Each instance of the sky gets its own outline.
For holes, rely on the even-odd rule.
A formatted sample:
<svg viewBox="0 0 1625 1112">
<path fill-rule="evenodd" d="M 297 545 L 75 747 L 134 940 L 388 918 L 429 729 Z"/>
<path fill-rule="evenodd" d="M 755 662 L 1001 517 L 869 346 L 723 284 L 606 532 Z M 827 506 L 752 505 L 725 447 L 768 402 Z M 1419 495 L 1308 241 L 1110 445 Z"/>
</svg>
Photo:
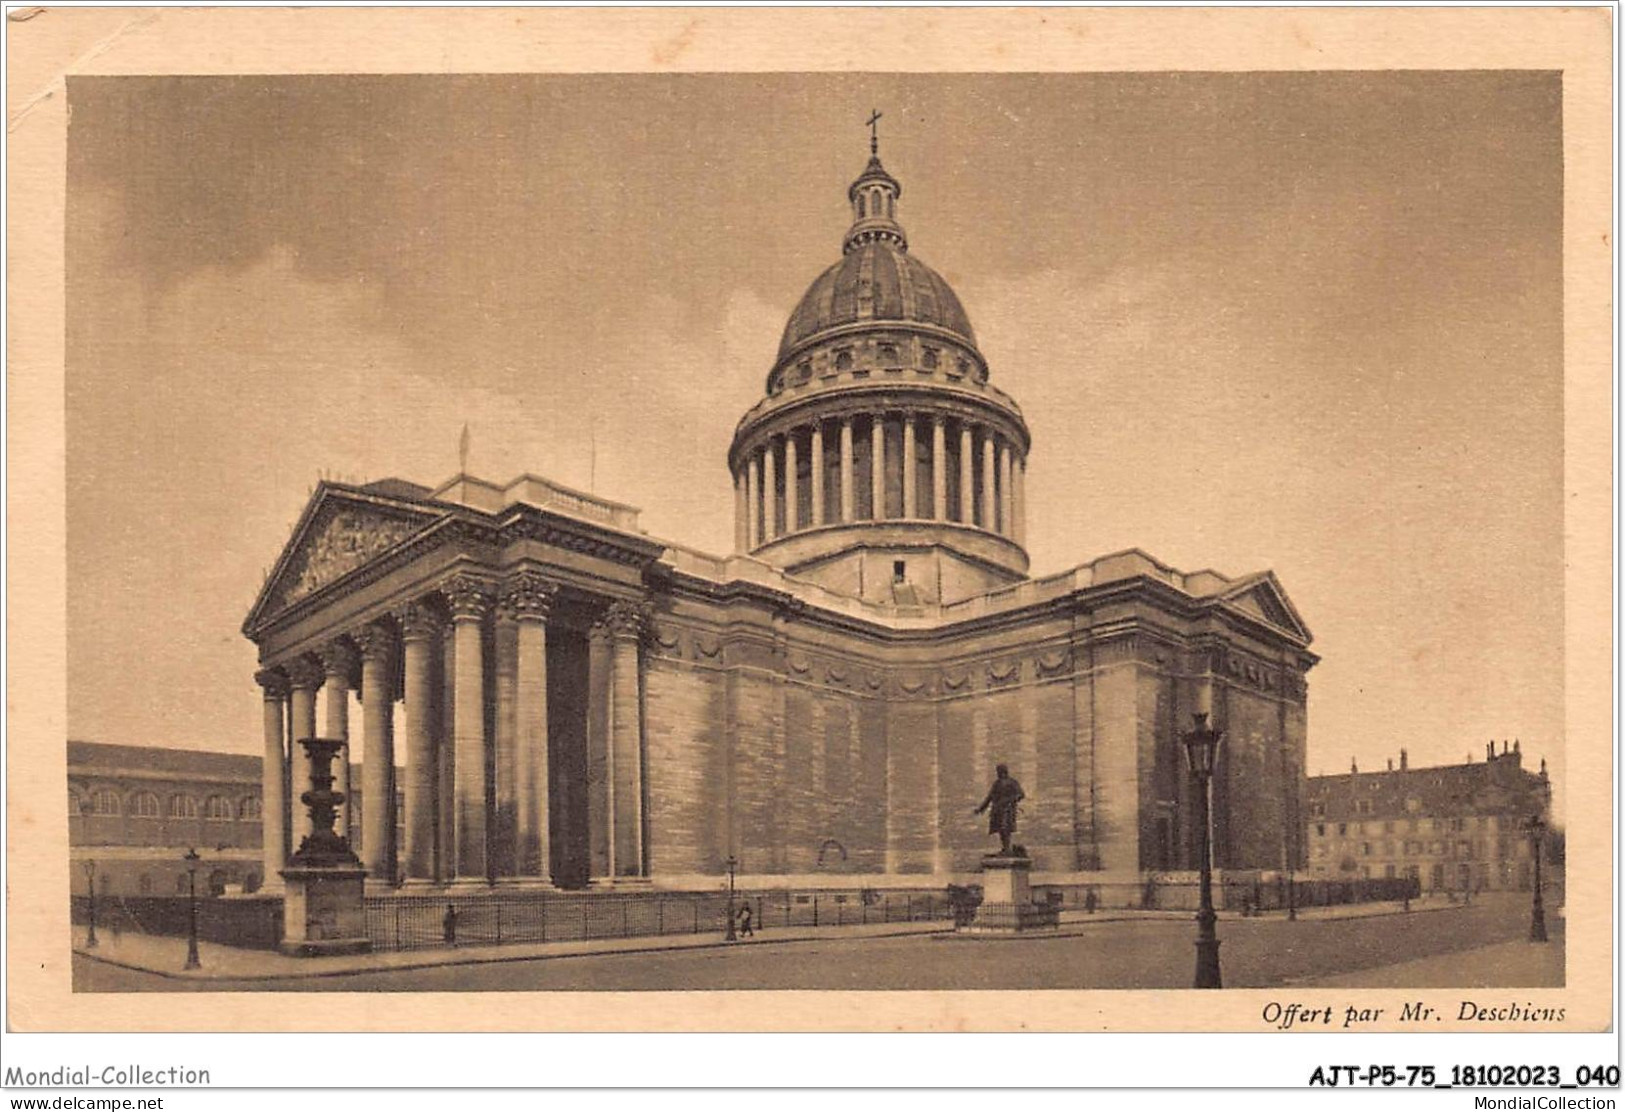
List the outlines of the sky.
<svg viewBox="0 0 1625 1112">
<path fill-rule="evenodd" d="M 949 280 L 969 313 L 994 382 L 1019 402 L 1030 424 L 1028 547 L 1038 575 L 1134 546 L 1184 570 L 1275 571 L 1314 635 L 1309 710 L 1309 772 L 1381 767 L 1405 747 L 1413 766 L 1481 759 L 1487 740 L 1519 738 L 1527 766 L 1546 756 L 1562 793 L 1562 153 L 1560 76 L 1530 71 L 1224 74 L 512 76 L 77 78 L 69 79 L 67 420 L 69 735 L 110 742 L 258 752 L 261 701 L 241 623 L 318 479 L 401 477 L 434 486 L 455 472 L 460 431 L 471 427 L 470 472 L 499 481 L 527 470 L 640 507 L 653 535 L 718 554 L 731 549 L 733 500 L 724 456 L 736 419 L 760 397 L 785 319 L 813 277 L 836 259 L 849 216 L 844 189 L 867 159 L 867 114 L 879 107 L 882 159 L 904 186 L 898 212 L 914 253 Z"/>
</svg>

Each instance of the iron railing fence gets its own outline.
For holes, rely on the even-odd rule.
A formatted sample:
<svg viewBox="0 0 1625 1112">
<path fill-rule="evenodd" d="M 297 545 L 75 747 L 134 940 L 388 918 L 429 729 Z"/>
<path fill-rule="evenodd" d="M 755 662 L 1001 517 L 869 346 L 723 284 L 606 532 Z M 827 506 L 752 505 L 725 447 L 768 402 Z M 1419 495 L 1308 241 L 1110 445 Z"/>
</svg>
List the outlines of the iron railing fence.
<svg viewBox="0 0 1625 1112">
<path fill-rule="evenodd" d="M 586 894 L 500 891 L 461 894 L 369 896 L 365 901 L 367 932 L 375 950 L 396 951 L 452 946 L 542 943 L 726 932 L 730 904 L 726 893 L 643 892 Z M 757 933 L 781 929 L 952 920 L 953 911 L 946 893 L 926 891 L 916 893 L 867 891 L 850 893 L 738 892 L 733 901 L 736 929 L 745 928 L 744 908 L 750 908 L 749 929 Z"/>
</svg>

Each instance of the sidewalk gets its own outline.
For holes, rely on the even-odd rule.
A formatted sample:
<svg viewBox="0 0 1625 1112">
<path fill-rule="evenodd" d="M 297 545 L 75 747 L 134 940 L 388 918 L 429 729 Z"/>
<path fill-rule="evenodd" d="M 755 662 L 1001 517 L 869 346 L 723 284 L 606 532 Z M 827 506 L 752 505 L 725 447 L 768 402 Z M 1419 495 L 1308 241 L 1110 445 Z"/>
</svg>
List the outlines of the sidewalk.
<svg viewBox="0 0 1625 1112">
<path fill-rule="evenodd" d="M 451 966 L 572 957 L 601 954 L 695 950 L 765 944 L 953 934 L 951 923 L 940 921 L 759 929 L 756 937 L 731 943 L 714 933 L 552 942 L 465 946 L 312 958 L 291 957 L 270 951 L 241 949 L 208 942 L 199 942 L 200 970 L 185 970 L 186 938 L 128 932 L 116 935 L 105 929 L 98 932 L 99 944 L 95 950 L 86 950 L 86 928 L 74 927 L 73 946 L 75 955 L 116 966 L 180 980 L 209 981 L 271 981 Z M 1092 913 L 1072 908 L 1061 913 L 1062 936 L 1074 936 L 1095 924 L 1189 920 L 1195 912 L 1187 910 L 1110 909 Z M 1366 917 L 1404 913 L 1402 905 L 1395 903 L 1301 909 L 1299 920 Z M 1412 902 L 1412 914 L 1460 907 L 1441 900 Z M 1261 919 L 1285 919 L 1284 911 L 1257 916 Z M 1221 913 L 1221 919 L 1240 919 L 1235 913 Z"/>
<path fill-rule="evenodd" d="M 1325 987 L 1398 988 L 1495 988 L 1562 987 L 1565 982 L 1565 949 L 1562 934 L 1554 931 L 1552 940 L 1545 944 L 1522 941 L 1506 942 L 1356 971 L 1289 982 L 1296 985 Z"/>
</svg>

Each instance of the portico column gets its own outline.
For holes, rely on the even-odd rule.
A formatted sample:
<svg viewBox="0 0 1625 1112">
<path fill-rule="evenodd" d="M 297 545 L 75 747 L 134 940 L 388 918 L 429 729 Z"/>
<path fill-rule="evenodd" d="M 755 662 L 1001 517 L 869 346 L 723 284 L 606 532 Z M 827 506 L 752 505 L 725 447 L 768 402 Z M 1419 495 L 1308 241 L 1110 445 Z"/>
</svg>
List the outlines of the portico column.
<svg viewBox="0 0 1625 1112">
<path fill-rule="evenodd" d="M 284 709 L 289 690 L 287 677 L 278 669 L 263 669 L 255 677 L 263 690 L 263 715 L 264 739 L 261 801 L 263 886 L 266 891 L 280 891 L 282 884 L 281 870 L 286 866 L 287 800 L 283 782 L 288 772 L 284 745 Z"/>
<path fill-rule="evenodd" d="M 434 878 L 437 783 L 434 743 L 431 650 L 439 628 L 431 612 L 422 605 L 410 604 L 393 612 L 402 636 L 402 661 L 406 723 L 405 814 L 405 871 L 408 879 L 428 880 Z"/>
<path fill-rule="evenodd" d="M 614 793 L 613 756 L 610 735 L 611 651 L 607 620 L 600 620 L 591 627 L 588 639 L 587 745 L 588 813 L 590 876 L 595 883 L 606 881 L 614 876 Z"/>
<path fill-rule="evenodd" d="M 777 450 L 771 438 L 763 448 L 763 519 L 762 542 L 765 543 L 777 538 L 777 495 L 776 460 Z"/>
<path fill-rule="evenodd" d="M 810 441 L 811 517 L 810 527 L 818 527 L 824 524 L 824 463 L 823 424 L 821 420 L 815 422 L 812 427 Z"/>
<path fill-rule="evenodd" d="M 905 412 L 902 418 L 903 426 L 903 441 L 902 454 L 903 518 L 914 519 L 917 513 L 916 504 L 917 465 L 915 420 L 913 414 Z"/>
<path fill-rule="evenodd" d="M 361 654 L 362 671 L 363 757 L 361 857 L 372 881 L 393 885 L 397 877 L 397 848 L 395 844 L 395 800 L 393 716 L 394 706 L 393 637 L 390 631 L 372 624 L 354 634 Z"/>
<path fill-rule="evenodd" d="M 885 469 L 884 426 L 882 418 L 877 412 L 871 420 L 871 481 L 872 519 L 878 521 L 885 518 Z"/>
<path fill-rule="evenodd" d="M 985 530 L 994 531 L 997 526 L 997 516 L 995 504 L 995 452 L 994 437 L 991 431 L 986 431 L 982 441 L 982 519 L 978 522 Z"/>
<path fill-rule="evenodd" d="M 785 435 L 785 534 L 794 533 L 798 528 L 798 455 L 795 429 L 790 429 Z"/>
<path fill-rule="evenodd" d="M 345 642 L 333 641 L 320 652 L 325 673 L 326 707 L 324 737 L 343 740 L 345 744 L 338 757 L 334 789 L 345 797 L 335 808 L 337 832 L 347 840 L 351 837 L 350 819 L 351 775 L 352 753 L 349 745 L 348 702 L 351 675 L 355 665 L 355 653 Z"/>
<path fill-rule="evenodd" d="M 1000 476 L 1001 480 L 1000 499 L 1000 532 L 1013 539 L 1015 533 L 1013 511 L 1013 467 L 1011 446 L 1006 442 L 1000 445 Z"/>
<path fill-rule="evenodd" d="M 300 800 L 301 795 L 311 788 L 309 755 L 300 743 L 303 739 L 317 737 L 316 718 L 316 692 L 322 686 L 323 672 L 321 666 L 307 657 L 301 657 L 284 667 L 291 685 L 290 710 L 293 731 L 290 758 L 291 763 L 289 805 L 291 820 L 290 849 L 296 853 L 303 841 L 313 831 L 313 821 L 308 808 Z"/>
<path fill-rule="evenodd" d="M 440 586 L 451 612 L 454 633 L 453 758 L 454 815 L 453 822 L 457 879 L 464 880 L 488 880 L 487 812 L 483 621 L 492 606 L 493 594 L 488 581 L 460 573 Z"/>
<path fill-rule="evenodd" d="M 944 418 L 939 414 L 933 416 L 932 429 L 932 516 L 935 521 L 946 521 L 948 516 L 947 505 L 946 465 L 947 463 L 945 422 Z"/>
<path fill-rule="evenodd" d="M 607 617 L 611 641 L 612 669 L 610 700 L 614 845 L 614 876 L 644 876 L 643 845 L 642 725 L 641 712 L 640 643 L 647 619 L 644 607 L 636 602 L 619 601 L 611 605 Z"/>
<path fill-rule="evenodd" d="M 972 428 L 967 424 L 961 424 L 959 461 L 960 467 L 959 502 L 959 521 L 966 525 L 975 525 L 974 504 L 975 497 L 974 480 L 974 453 Z"/>
<path fill-rule="evenodd" d="M 752 550 L 762 544 L 761 511 L 762 506 L 759 456 L 753 452 L 749 459 L 747 467 L 747 533 L 748 539 L 747 550 Z"/>
<path fill-rule="evenodd" d="M 840 428 L 839 462 L 840 482 L 840 521 L 844 523 L 854 521 L 855 507 L 854 474 L 854 442 L 852 418 L 846 417 L 841 419 Z"/>
<path fill-rule="evenodd" d="M 516 679 L 514 690 L 516 742 L 515 764 L 516 828 L 516 875 L 551 880 L 549 797 L 550 779 L 548 755 L 547 645 L 546 626 L 557 589 L 538 573 L 521 572 L 505 585 L 504 606 L 517 626 Z"/>
<path fill-rule="evenodd" d="M 749 547 L 748 526 L 748 506 L 747 477 L 743 468 L 734 475 L 735 499 L 735 553 L 746 553 Z"/>
</svg>

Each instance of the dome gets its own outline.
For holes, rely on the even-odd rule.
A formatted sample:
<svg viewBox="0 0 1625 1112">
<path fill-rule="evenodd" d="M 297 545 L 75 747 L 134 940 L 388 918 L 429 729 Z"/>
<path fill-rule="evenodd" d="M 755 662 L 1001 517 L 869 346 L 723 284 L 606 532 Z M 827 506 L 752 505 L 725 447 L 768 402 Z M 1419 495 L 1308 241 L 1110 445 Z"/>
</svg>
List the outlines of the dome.
<svg viewBox="0 0 1625 1112">
<path fill-rule="evenodd" d="M 827 329 L 859 322 L 889 322 L 929 324 L 948 330 L 974 346 L 975 337 L 964 308 L 946 281 L 926 264 L 884 239 L 852 246 L 839 262 L 825 270 L 811 285 L 787 321 L 779 349 L 780 360 L 802 342 Z"/>
</svg>

